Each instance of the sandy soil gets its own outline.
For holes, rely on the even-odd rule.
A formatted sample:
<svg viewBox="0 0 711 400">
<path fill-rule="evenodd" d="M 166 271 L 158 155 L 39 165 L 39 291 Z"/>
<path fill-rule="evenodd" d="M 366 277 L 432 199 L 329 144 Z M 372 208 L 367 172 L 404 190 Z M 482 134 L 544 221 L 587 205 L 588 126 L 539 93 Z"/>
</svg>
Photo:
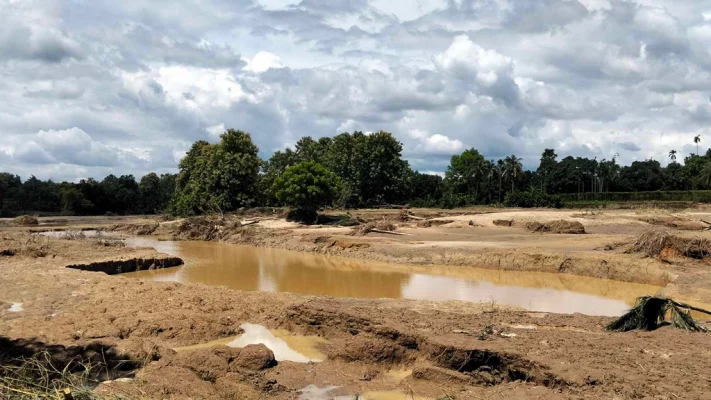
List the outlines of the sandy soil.
<svg viewBox="0 0 711 400">
<path fill-rule="evenodd" d="M 0 336 L 12 339 L 33 339 L 46 344 L 88 347 L 98 343 L 116 349 L 136 364 L 135 377 L 102 383 L 97 391 L 139 398 L 298 399 L 299 390 L 309 385 L 341 387 L 330 394 L 353 394 L 403 390 L 431 399 L 451 395 L 459 399 L 613 399 L 711 399 L 711 336 L 663 328 L 654 332 L 608 333 L 602 328 L 611 318 L 534 313 L 503 309 L 490 304 L 438 303 L 420 301 L 337 299 L 277 293 L 244 292 L 201 285 L 146 281 L 64 268 L 68 265 L 113 260 L 161 258 L 153 250 L 127 248 L 94 240 L 65 240 L 33 236 L 16 227 L 0 229 L 0 253 L 6 250 L 14 256 L 0 256 Z M 545 271 L 664 285 L 666 294 L 696 303 L 711 303 L 711 279 L 706 262 L 683 259 L 653 259 L 624 252 L 625 245 L 641 232 L 659 224 L 656 219 L 711 220 L 711 212 L 699 209 L 671 214 L 660 210 L 586 212 L 533 210 L 488 213 L 492 210 L 412 211 L 417 217 L 431 217 L 454 222 L 428 228 L 418 228 L 415 221 L 397 221 L 401 236 L 371 233 L 364 236 L 350 236 L 351 228 L 294 226 L 277 221 L 221 233 L 220 240 L 409 264 L 475 266 L 497 269 Z M 326 341 L 320 350 L 328 356 L 324 362 L 305 364 L 284 361 L 264 370 L 242 361 L 240 350 L 217 347 L 179 354 L 170 349 L 238 335 L 242 323 L 254 323 L 299 334 L 319 336 Z M 530 221 L 546 222 L 559 219 L 579 220 L 589 233 L 585 235 L 532 234 L 521 226 Z M 356 214 L 367 221 L 398 217 L 398 211 L 364 210 Z M 677 234 L 711 238 L 711 233 L 663 227 Z M 127 222 L 103 220 L 76 223 L 83 227 Z M 513 227 L 494 227 L 494 219 L 513 219 Z M 176 223 L 164 223 L 155 234 L 168 235 Z M 74 226 L 72 219 L 50 227 Z M 16 303 L 22 303 L 21 312 L 9 311 Z"/>
</svg>

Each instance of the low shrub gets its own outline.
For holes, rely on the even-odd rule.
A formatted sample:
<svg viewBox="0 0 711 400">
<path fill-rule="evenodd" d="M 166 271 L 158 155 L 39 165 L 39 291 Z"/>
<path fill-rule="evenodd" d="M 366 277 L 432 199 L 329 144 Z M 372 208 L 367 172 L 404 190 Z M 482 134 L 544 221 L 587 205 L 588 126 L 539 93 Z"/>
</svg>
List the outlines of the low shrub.
<svg viewBox="0 0 711 400">
<path fill-rule="evenodd" d="M 504 201 L 504 205 L 508 207 L 513 207 L 532 208 L 536 207 L 549 208 L 562 208 L 562 202 L 560 196 L 547 194 L 537 190 L 530 190 L 532 191 L 520 192 L 515 192 L 507 194 Z"/>
</svg>

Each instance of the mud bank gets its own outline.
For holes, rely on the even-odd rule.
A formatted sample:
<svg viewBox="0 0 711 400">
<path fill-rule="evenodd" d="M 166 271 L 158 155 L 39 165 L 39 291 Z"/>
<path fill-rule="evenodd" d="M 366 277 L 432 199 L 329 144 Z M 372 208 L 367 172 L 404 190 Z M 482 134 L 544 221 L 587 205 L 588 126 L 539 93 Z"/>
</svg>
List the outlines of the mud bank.
<svg viewBox="0 0 711 400">
<path fill-rule="evenodd" d="M 54 345 L 85 348 L 96 343 L 116 349 L 134 360 L 142 360 L 135 379 L 102 382 L 95 393 L 126 398 L 276 399 L 294 400 L 310 385 L 328 389 L 328 397 L 399 391 L 414 398 L 499 399 L 535 399 L 668 398 L 707 399 L 711 376 L 711 358 L 699 354 L 710 342 L 707 334 L 681 332 L 665 327 L 653 332 L 608 333 L 603 328 L 612 318 L 515 311 L 489 304 L 392 300 L 365 300 L 232 290 L 222 287 L 131 279 L 64 268 L 116 260 L 164 258 L 153 250 L 106 246 L 92 241 L 42 238 L 43 256 L 22 252 L 1 259 L 0 335 L 11 339 L 32 338 Z M 223 240 L 304 251 L 336 252 L 340 255 L 426 264 L 436 259 L 440 265 L 474 265 L 494 252 L 489 268 L 544 268 L 563 273 L 583 273 L 635 278 L 649 268 L 649 280 L 665 277 L 657 271 L 668 272 L 679 295 L 708 298 L 708 265 L 700 261 L 649 258 L 612 246 L 603 251 L 607 244 L 631 239 L 639 232 L 629 226 L 586 226 L 589 235 L 539 235 L 514 227 L 495 227 L 487 221 L 495 216 L 462 216 L 464 226 L 472 219 L 478 226 L 397 227 L 402 236 L 369 235 L 355 238 L 344 228 L 314 228 L 253 226 L 225 234 Z M 327 356 L 320 363 L 271 362 L 270 357 L 248 357 L 269 363 L 241 363 L 242 351 L 218 346 L 180 354 L 171 349 L 237 336 L 244 323 L 260 324 L 266 327 L 324 339 L 318 350 Z M 22 249 L 28 240 L 14 231 L 1 231 L 0 248 Z M 507 258 L 523 254 L 551 257 L 536 264 Z M 23 303 L 23 311 L 9 312 L 11 302 Z M 334 241 L 368 244 L 364 246 L 329 245 Z M 585 267 L 568 266 L 561 269 L 566 257 Z M 609 273 L 600 267 L 600 259 L 611 265 Z M 568 216 L 554 215 L 550 219 L 563 219 Z M 269 354 L 263 348 L 253 353 Z M 539 214 L 530 217 L 543 222 Z M 448 214 L 446 219 L 461 222 Z"/>
<path fill-rule="evenodd" d="M 184 264 L 183 260 L 177 257 L 165 257 L 161 258 L 136 258 L 127 260 L 111 261 L 104 261 L 86 264 L 78 264 L 68 265 L 67 268 L 96 272 L 103 272 L 109 275 L 114 275 L 124 273 L 149 270 L 169 268 L 179 266 Z"/>
</svg>

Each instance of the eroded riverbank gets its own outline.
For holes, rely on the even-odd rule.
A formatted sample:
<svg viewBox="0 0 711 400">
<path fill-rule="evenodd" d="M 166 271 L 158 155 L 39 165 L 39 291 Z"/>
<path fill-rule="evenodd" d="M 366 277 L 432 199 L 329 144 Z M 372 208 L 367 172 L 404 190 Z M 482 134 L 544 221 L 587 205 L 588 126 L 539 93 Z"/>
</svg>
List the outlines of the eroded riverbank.
<svg viewBox="0 0 711 400">
<path fill-rule="evenodd" d="M 92 241 L 45 239 L 36 243 L 16 232 L 3 231 L 1 246 L 20 249 L 14 256 L 0 257 L 2 304 L 0 315 L 0 335 L 12 338 L 37 338 L 46 343 L 85 346 L 96 343 L 114 347 L 144 365 L 135 372 L 139 379 L 102 384 L 98 390 L 150 398 L 259 398 L 296 399 L 303 387 L 338 387 L 327 394 L 332 396 L 410 390 L 418 397 L 435 398 L 450 394 L 458 399 L 481 398 L 639 398 L 665 396 L 703 399 L 709 389 L 701 383 L 711 379 L 711 358 L 698 356 L 698 350 L 708 346 L 708 336 L 663 328 L 651 333 L 611 334 L 601 329 L 611 318 L 513 311 L 487 304 L 386 299 L 379 300 L 317 297 L 283 293 L 241 291 L 195 283 L 184 284 L 130 279 L 64 268 L 68 265 L 119 259 L 156 257 L 154 250 L 107 246 Z M 263 234 L 249 236 L 257 240 L 286 236 L 281 247 L 298 243 L 318 246 L 317 251 L 357 257 L 362 249 L 331 244 L 323 239 L 367 242 L 373 254 L 384 248 L 384 257 L 417 257 L 428 252 L 447 261 L 449 250 L 467 255 L 487 246 L 503 253 L 524 247 L 527 252 L 552 252 L 561 257 L 602 254 L 637 259 L 671 275 L 673 282 L 665 288 L 682 288 L 686 295 L 704 297 L 702 286 L 706 265 L 683 260 L 667 263 L 613 250 L 594 250 L 610 242 L 629 239 L 633 234 L 596 232 L 592 226 L 585 238 L 535 236 L 513 229 L 481 227 L 488 231 L 457 231 L 470 228 L 447 226 L 423 229 L 403 227 L 397 230 L 413 236 L 350 236 L 340 228 L 258 228 Z M 236 337 L 245 322 L 325 340 L 318 348 L 327 358 L 318 364 L 307 364 L 284 361 L 266 369 L 250 370 L 234 363 L 239 354 L 219 347 L 197 350 L 187 357 L 174 352 L 172 348 Z M 12 303 L 22 303 L 22 311 L 10 312 Z"/>
</svg>

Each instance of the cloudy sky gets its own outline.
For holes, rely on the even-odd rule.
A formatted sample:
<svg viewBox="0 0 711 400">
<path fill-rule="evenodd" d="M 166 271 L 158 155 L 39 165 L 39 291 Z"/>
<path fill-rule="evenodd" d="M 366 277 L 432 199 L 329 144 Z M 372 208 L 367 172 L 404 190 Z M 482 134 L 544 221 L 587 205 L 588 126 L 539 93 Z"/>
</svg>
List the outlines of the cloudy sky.
<svg viewBox="0 0 711 400">
<path fill-rule="evenodd" d="M 692 138 L 698 134 L 711 144 L 711 0 L 535 0 L 176 0 L 169 2 L 126 0 L 0 0 L 0 171 L 63 180 L 131 173 L 139 177 L 149 171 L 172 172 L 190 144 L 199 139 L 214 141 L 225 127 L 250 131 L 264 158 L 304 136 L 329 136 L 346 131 L 390 130 L 404 145 L 404 155 L 420 171 L 445 171 L 450 155 L 474 146 L 492 160 L 515 152 L 528 168 L 535 168 L 543 148 L 554 147 L 558 154 L 605 158 L 618 154 L 624 163 L 651 157 L 664 162 L 670 148 L 686 154 L 696 150 Z"/>
</svg>

